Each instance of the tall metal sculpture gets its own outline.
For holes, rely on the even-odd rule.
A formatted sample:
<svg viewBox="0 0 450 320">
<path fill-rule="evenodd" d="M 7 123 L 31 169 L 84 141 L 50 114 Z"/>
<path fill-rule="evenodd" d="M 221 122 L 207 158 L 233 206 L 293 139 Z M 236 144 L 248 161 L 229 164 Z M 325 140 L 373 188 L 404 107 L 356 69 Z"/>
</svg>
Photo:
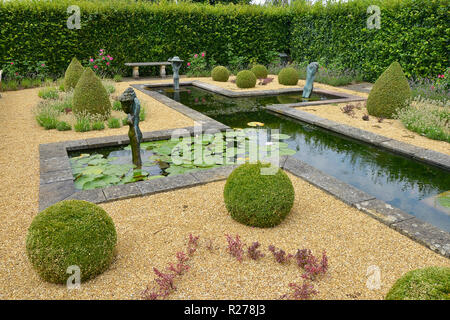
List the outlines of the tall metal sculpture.
<svg viewBox="0 0 450 320">
<path fill-rule="evenodd" d="M 175 90 L 179 90 L 179 70 L 182 64 L 183 60 L 179 60 L 181 59 L 177 56 L 174 57 L 168 60 L 168 62 L 171 62 L 173 71 L 174 88 Z"/>
<path fill-rule="evenodd" d="M 119 100 L 121 103 L 122 109 L 127 115 L 127 122 L 129 126 L 129 130 L 128 135 L 129 136 L 132 153 L 132 161 L 136 168 L 141 169 L 142 167 L 142 162 L 140 152 L 140 143 L 142 140 L 142 133 L 139 126 L 140 103 L 132 87 L 128 87 L 122 94 L 119 98 Z"/>
<path fill-rule="evenodd" d="M 305 98 L 309 98 L 311 95 L 313 88 L 313 84 L 315 76 L 318 70 L 319 64 L 316 62 L 311 62 L 307 67 L 307 74 L 306 83 L 303 89 L 303 93 L 302 97 Z"/>
</svg>

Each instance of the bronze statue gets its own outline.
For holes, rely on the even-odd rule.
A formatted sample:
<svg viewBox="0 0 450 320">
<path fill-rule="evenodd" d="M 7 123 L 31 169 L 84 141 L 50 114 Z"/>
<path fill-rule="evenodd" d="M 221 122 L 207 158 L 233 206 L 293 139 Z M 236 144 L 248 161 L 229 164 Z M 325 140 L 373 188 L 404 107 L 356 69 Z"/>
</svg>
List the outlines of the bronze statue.
<svg viewBox="0 0 450 320">
<path fill-rule="evenodd" d="M 303 89 L 303 93 L 302 97 L 305 98 L 309 98 L 311 95 L 313 88 L 313 84 L 315 76 L 318 70 L 319 64 L 316 62 L 311 62 L 307 67 L 307 76 L 305 85 Z"/>
<path fill-rule="evenodd" d="M 127 113 L 127 122 L 129 126 L 129 130 L 128 135 L 129 136 L 132 153 L 132 161 L 136 168 L 141 169 L 142 167 L 142 162 L 140 152 L 140 143 L 142 140 L 142 133 L 139 127 L 140 103 L 132 87 L 128 87 L 122 94 L 118 99 L 121 103 L 122 108 L 125 113 Z"/>
<path fill-rule="evenodd" d="M 173 75 L 174 87 L 175 90 L 179 90 L 179 71 L 181 67 L 183 60 L 179 60 L 181 59 L 177 56 L 174 57 L 168 60 L 168 62 L 171 62 L 173 71 Z"/>
</svg>

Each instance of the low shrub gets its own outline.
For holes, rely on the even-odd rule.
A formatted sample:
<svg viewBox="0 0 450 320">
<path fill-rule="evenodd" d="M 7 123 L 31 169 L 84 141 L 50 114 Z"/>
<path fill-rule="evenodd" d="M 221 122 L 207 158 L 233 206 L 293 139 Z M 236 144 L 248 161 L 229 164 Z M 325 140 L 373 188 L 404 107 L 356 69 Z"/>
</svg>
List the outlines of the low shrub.
<svg viewBox="0 0 450 320">
<path fill-rule="evenodd" d="M 216 66 L 211 72 L 211 76 L 214 81 L 225 82 L 227 82 L 229 78 L 230 73 L 226 67 L 222 66 Z"/>
<path fill-rule="evenodd" d="M 19 85 L 18 81 L 14 80 L 9 80 L 4 83 L 4 91 L 14 91 L 18 90 Z"/>
<path fill-rule="evenodd" d="M 294 189 L 288 176 L 282 170 L 278 169 L 276 173 L 271 175 L 265 175 L 261 174 L 261 169 L 270 167 L 270 164 L 263 164 L 258 162 L 257 164 L 244 164 L 234 170 L 228 178 L 224 190 L 224 198 L 227 209 L 233 219 L 246 225 L 258 227 L 272 227 L 278 225 L 285 218 L 292 208 L 294 200 Z"/>
<path fill-rule="evenodd" d="M 288 68 L 284 68 L 279 72 L 278 77 L 278 82 L 283 85 L 297 85 L 299 79 L 299 75 L 297 70 L 291 67 L 286 67 Z"/>
<path fill-rule="evenodd" d="M 251 88 L 255 87 L 257 79 L 254 73 L 248 70 L 243 70 L 238 73 L 236 77 L 236 83 L 237 87 L 242 88 Z"/>
<path fill-rule="evenodd" d="M 251 70 L 255 75 L 257 79 L 263 79 L 267 78 L 268 74 L 267 68 L 263 65 L 257 64 L 251 68 Z"/>
<path fill-rule="evenodd" d="M 35 87 L 39 87 L 43 84 L 42 83 L 41 79 L 37 78 L 31 80 L 32 82 L 32 86 Z"/>
<path fill-rule="evenodd" d="M 394 284 L 386 296 L 386 300 L 450 300 L 450 268 L 446 267 L 429 267 L 426 268 L 409 271 L 399 279 Z"/>
<path fill-rule="evenodd" d="M 75 131 L 78 132 L 86 132 L 91 130 L 91 120 L 88 116 L 84 115 L 79 115 L 77 116 L 76 117 L 76 122 L 74 126 Z"/>
<path fill-rule="evenodd" d="M 113 80 L 116 82 L 121 82 L 122 80 L 122 76 L 118 74 L 116 74 L 115 76 L 114 74 Z"/>
<path fill-rule="evenodd" d="M 450 101 L 444 104 L 434 100 L 421 98 L 420 96 L 413 99 L 408 105 L 408 106 L 397 111 L 396 119 L 397 117 L 407 129 L 434 140 L 440 140 L 450 142 L 450 129 L 449 125 L 450 119 Z"/>
<path fill-rule="evenodd" d="M 147 113 L 145 105 L 141 104 L 141 108 L 140 110 L 139 117 L 140 121 L 145 121 Z"/>
<path fill-rule="evenodd" d="M 58 121 L 58 123 L 56 125 L 56 129 L 59 131 L 67 131 L 72 129 L 72 126 L 66 122 L 64 121 Z"/>
<path fill-rule="evenodd" d="M 46 130 L 55 129 L 58 123 L 58 119 L 57 119 L 60 113 L 50 105 L 49 104 L 46 104 L 39 106 L 35 115 L 35 118 L 39 125 L 45 128 Z"/>
<path fill-rule="evenodd" d="M 77 200 L 66 200 L 57 203 L 40 212 L 33 220 L 28 231 L 26 242 L 27 255 L 34 268 L 44 280 L 54 283 L 65 283 L 70 275 L 66 272 L 69 266 L 76 266 L 80 268 L 82 281 L 88 280 L 105 271 L 112 262 L 117 241 L 117 235 L 113 221 L 102 208 L 90 202 Z"/>
<path fill-rule="evenodd" d="M 38 95 L 40 98 L 45 99 L 58 99 L 59 97 L 58 89 L 53 87 L 47 87 L 40 90 L 39 89 Z"/>
<path fill-rule="evenodd" d="M 115 85 L 112 81 L 108 80 L 103 80 L 102 83 L 105 88 L 105 89 L 109 95 L 110 95 L 115 92 L 116 88 L 115 90 Z"/>
<path fill-rule="evenodd" d="M 368 97 L 366 106 L 369 114 L 374 116 L 388 118 L 393 118 L 398 110 L 406 107 L 408 100 L 411 96 L 411 91 L 407 80 L 399 63 L 397 62 L 393 62 L 376 81 Z"/>
<path fill-rule="evenodd" d="M 23 89 L 31 88 L 33 86 L 32 81 L 31 79 L 26 78 L 21 80 L 21 84 L 20 84 Z"/>
<path fill-rule="evenodd" d="M 119 128 L 121 127 L 120 120 L 117 118 L 113 118 L 115 117 L 108 119 L 108 127 L 111 128 Z"/>
<path fill-rule="evenodd" d="M 112 104 L 112 109 L 116 111 L 123 111 L 122 108 L 120 101 L 114 100 Z"/>
<path fill-rule="evenodd" d="M 92 123 L 92 130 L 101 130 L 105 129 L 105 126 L 103 121 L 96 121 Z"/>
<path fill-rule="evenodd" d="M 122 120 L 122 125 L 124 126 L 128 125 L 128 117 L 124 117 Z"/>
</svg>

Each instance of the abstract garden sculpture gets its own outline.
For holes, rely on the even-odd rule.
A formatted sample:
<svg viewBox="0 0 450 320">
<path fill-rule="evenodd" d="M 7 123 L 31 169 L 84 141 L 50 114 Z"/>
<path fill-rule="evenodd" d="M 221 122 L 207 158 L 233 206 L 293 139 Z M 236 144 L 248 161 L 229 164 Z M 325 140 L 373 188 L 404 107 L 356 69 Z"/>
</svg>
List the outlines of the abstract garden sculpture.
<svg viewBox="0 0 450 320">
<path fill-rule="evenodd" d="M 303 93 L 302 97 L 305 98 L 309 98 L 311 95 L 313 88 L 313 82 L 319 66 L 317 62 L 311 62 L 307 67 L 307 74 L 306 83 L 303 89 Z"/>
<path fill-rule="evenodd" d="M 172 63 L 173 74 L 174 86 L 175 91 L 176 90 L 179 90 L 179 70 L 183 61 L 177 56 L 176 56 L 172 58 L 167 61 Z"/>
<path fill-rule="evenodd" d="M 132 161 L 136 168 L 141 169 L 142 167 L 142 163 L 140 153 L 140 143 L 142 140 L 142 134 L 139 125 L 140 103 L 134 91 L 131 87 L 128 87 L 122 94 L 119 98 L 124 112 L 127 113 L 127 122 L 129 126 L 129 130 L 128 135 L 129 136 L 132 153 Z"/>
</svg>

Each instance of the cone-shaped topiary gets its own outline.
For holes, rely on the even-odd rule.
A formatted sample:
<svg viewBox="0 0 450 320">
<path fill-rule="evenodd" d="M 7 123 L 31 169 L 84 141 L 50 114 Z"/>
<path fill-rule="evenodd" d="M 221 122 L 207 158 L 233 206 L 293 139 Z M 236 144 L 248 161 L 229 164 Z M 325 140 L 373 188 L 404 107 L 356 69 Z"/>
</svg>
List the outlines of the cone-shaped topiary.
<svg viewBox="0 0 450 320">
<path fill-rule="evenodd" d="M 291 67 L 286 67 L 288 68 L 284 68 L 279 72 L 278 77 L 278 82 L 283 85 L 297 85 L 299 79 L 299 75 L 297 70 Z"/>
<path fill-rule="evenodd" d="M 64 82 L 64 90 L 67 91 L 74 89 L 84 71 L 84 69 L 80 62 L 78 61 L 76 57 L 74 57 L 68 67 L 65 73 Z"/>
<path fill-rule="evenodd" d="M 450 268 L 446 267 L 430 267 L 426 268 L 409 271 L 406 274 L 396 281 L 386 296 L 386 300 L 450 300 Z"/>
<path fill-rule="evenodd" d="M 262 65 L 259 64 L 252 67 L 251 70 L 255 75 L 257 78 L 258 79 L 263 79 L 267 78 L 268 73 L 267 68 L 263 65 Z"/>
<path fill-rule="evenodd" d="M 368 97 L 367 104 L 366 104 L 368 113 L 374 116 L 388 118 L 393 118 L 396 113 L 396 110 L 405 107 L 409 98 L 411 97 L 411 92 L 408 81 L 405 76 L 399 62 L 393 62 L 376 81 Z"/>
<path fill-rule="evenodd" d="M 113 221 L 102 208 L 90 202 L 78 200 L 66 200 L 57 203 L 40 212 L 33 220 L 28 231 L 26 242 L 27 255 L 34 268 L 44 280 L 54 283 L 66 283 L 69 276 L 66 269 L 70 266 L 79 266 L 81 273 L 81 282 L 92 278 L 105 271 L 112 262 L 117 241 L 117 235 Z"/>
<path fill-rule="evenodd" d="M 102 84 L 100 80 L 90 68 L 86 68 L 76 86 L 74 91 L 73 100 L 73 112 L 76 114 L 84 115 L 86 114 L 99 117 L 100 119 L 105 120 L 110 116 L 111 109 L 111 105 L 108 94 L 105 88 Z"/>
<path fill-rule="evenodd" d="M 223 66 L 218 66 L 212 69 L 211 76 L 214 81 L 227 82 L 229 78 L 229 72 L 227 68 Z"/>
<path fill-rule="evenodd" d="M 276 174 L 262 174 L 262 169 L 267 170 L 270 164 L 263 164 L 259 162 L 256 164 L 244 164 L 234 170 L 228 178 L 224 190 L 224 198 L 227 210 L 235 220 L 246 225 L 258 227 L 272 227 L 278 225 L 286 216 L 290 211 L 293 205 L 295 195 L 293 186 L 288 176 L 279 168 L 275 169 Z"/>
<path fill-rule="evenodd" d="M 236 77 L 236 85 L 240 88 L 251 88 L 255 87 L 257 79 L 254 73 L 248 70 L 243 70 L 238 73 Z"/>
</svg>

